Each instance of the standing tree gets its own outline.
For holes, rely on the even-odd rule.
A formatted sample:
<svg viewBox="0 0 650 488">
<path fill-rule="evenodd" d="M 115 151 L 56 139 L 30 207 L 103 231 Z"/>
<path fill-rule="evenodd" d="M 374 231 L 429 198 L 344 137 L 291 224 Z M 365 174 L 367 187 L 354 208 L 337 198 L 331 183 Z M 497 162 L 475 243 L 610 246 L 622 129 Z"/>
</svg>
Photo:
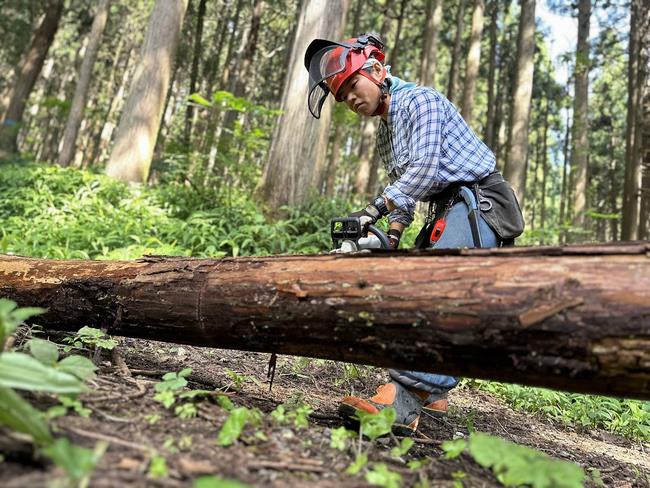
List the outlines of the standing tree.
<svg viewBox="0 0 650 488">
<path fill-rule="evenodd" d="M 630 30 L 629 41 L 627 122 L 626 141 L 626 158 L 623 203 L 622 240 L 629 240 L 638 239 L 638 235 L 640 216 L 642 166 L 640 121 L 642 117 L 642 103 L 644 86 L 648 77 L 647 58 L 643 56 L 650 44 L 650 9 L 643 7 L 649 2 L 642 0 L 632 0 L 631 5 Z"/>
<path fill-rule="evenodd" d="M 504 169 L 504 176 L 512 185 L 522 206 L 524 205 L 528 144 L 528 130 L 532 91 L 534 70 L 535 24 L 535 0 L 522 0 L 517 47 L 517 56 L 515 74 L 513 103 L 511 112 L 511 116 L 506 163 Z"/>
<path fill-rule="evenodd" d="M 338 0 L 327 2 L 316 0 L 307 0 L 303 4 L 290 60 L 282 98 L 282 114 L 279 119 L 274 133 L 269 155 L 257 193 L 260 199 L 267 204 L 270 210 L 277 213 L 283 205 L 298 205 L 306 201 L 312 189 L 319 185 L 325 163 L 331 113 L 331 101 L 327 102 L 323 109 L 319 120 L 313 119 L 307 107 L 308 85 L 308 74 L 303 62 L 305 49 L 313 38 L 339 39 L 342 35 L 347 7 L 347 0 Z"/>
<path fill-rule="evenodd" d="M 476 81 L 479 69 L 481 40 L 483 30 L 484 16 L 484 0 L 474 0 L 474 6 L 472 18 L 472 27 L 468 52 L 464 87 L 461 112 L 468 125 L 472 126 L 472 113 L 475 91 Z"/>
<path fill-rule="evenodd" d="M 449 76 L 449 81 L 448 86 L 447 97 L 451 102 L 456 102 L 455 97 L 458 91 L 459 81 L 459 66 L 462 47 L 462 35 L 464 14 L 465 4 L 465 0 L 459 0 L 456 18 L 456 28 L 455 37 L 452 54 L 452 58 Z"/>
<path fill-rule="evenodd" d="M 74 156 L 75 148 L 78 132 L 80 127 L 87 98 L 93 68 L 99 48 L 103 32 L 107 22 L 110 8 L 111 0 L 100 0 L 94 18 L 86 50 L 79 74 L 79 79 L 76 86 L 67 122 L 63 136 L 63 140 L 57 163 L 62 166 L 68 166 Z"/>
<path fill-rule="evenodd" d="M 141 60 L 134 76 L 126 103 L 117 129 L 115 144 L 106 168 L 107 175 L 126 182 L 146 182 L 151 162 L 173 68 L 175 53 L 188 0 L 156 0 L 149 21 L 141 50 Z"/>
<path fill-rule="evenodd" d="M 588 86 L 589 64 L 589 33 L 591 10 L 591 0 L 579 0 L 578 15 L 578 35 L 575 66 L 575 87 L 573 115 L 572 159 L 575 177 L 575 197 L 573 225 L 578 228 L 584 228 L 586 220 L 587 200 L 587 180 L 589 149 L 588 132 L 589 127 L 588 114 Z"/>
<path fill-rule="evenodd" d="M 497 33 L 500 7 L 500 0 L 491 0 L 490 5 L 490 30 L 489 32 L 490 44 L 488 77 L 487 110 L 484 137 L 486 143 L 494 152 L 495 146 L 494 134 L 495 104 L 495 92 L 497 53 Z"/>
<path fill-rule="evenodd" d="M 189 94 L 194 94 L 197 90 L 197 81 L 199 73 L 199 64 L 202 51 L 202 39 L 207 0 L 200 0 L 198 8 L 196 26 L 194 35 L 192 61 L 189 85 Z M 188 103 L 186 107 L 185 117 L 184 138 L 185 145 L 189 148 L 191 138 L 194 114 L 194 104 Z"/>
<path fill-rule="evenodd" d="M 41 71 L 44 62 L 58 28 L 64 5 L 64 0 L 50 0 L 45 7 L 45 14 L 33 37 L 29 47 L 16 71 L 16 80 L 7 97 L 9 102 L 0 127 L 0 159 L 17 152 L 17 138 L 19 125 L 22 120 L 28 98 Z"/>
<path fill-rule="evenodd" d="M 641 161 L 642 178 L 640 191 L 641 197 L 638 239 L 650 239 L 650 72 L 650 9 L 646 0 L 643 12 L 643 26 L 640 37 L 640 71 L 638 76 L 639 90 L 638 123 L 636 129 L 638 133 L 637 141 L 639 157 Z"/>
<path fill-rule="evenodd" d="M 435 83 L 435 74 L 437 62 L 438 48 L 438 41 L 440 26 L 442 18 L 442 0 L 427 0 L 426 7 L 426 26 L 423 43 L 421 60 L 420 83 L 425 86 L 433 86 Z"/>
</svg>

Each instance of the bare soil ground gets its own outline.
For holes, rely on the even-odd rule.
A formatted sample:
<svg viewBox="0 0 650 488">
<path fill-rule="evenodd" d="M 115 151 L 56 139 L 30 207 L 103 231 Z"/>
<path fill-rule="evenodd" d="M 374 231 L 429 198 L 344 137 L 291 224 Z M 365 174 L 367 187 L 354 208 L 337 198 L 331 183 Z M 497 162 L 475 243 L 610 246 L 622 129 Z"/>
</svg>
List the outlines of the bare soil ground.
<svg viewBox="0 0 650 488">
<path fill-rule="evenodd" d="M 266 371 L 269 355 L 183 346 L 121 338 L 120 355 L 127 365 L 120 367 L 105 354 L 91 393 L 82 395 L 83 405 L 92 408 L 92 416 L 85 418 L 72 414 L 54 420 L 59 433 L 67 436 L 80 445 L 91 447 L 99 440 L 109 441 L 109 448 L 94 473 L 90 485 L 96 487 L 139 486 L 170 487 L 191 486 L 194 479 L 205 474 L 214 474 L 258 486 L 287 487 L 337 487 L 368 486 L 361 475 L 349 476 L 344 471 L 355 458 L 357 445 L 345 453 L 330 447 L 330 429 L 342 425 L 337 413 L 338 399 L 349 393 L 372 395 L 377 385 L 386 381 L 387 376 L 382 369 L 355 367 L 335 362 L 279 357 L 273 389 L 269 392 Z M 597 468 L 606 487 L 650 487 L 650 448 L 600 430 L 583 430 L 549 422 L 531 415 L 514 411 L 491 394 L 471 389 L 456 389 L 450 393 L 450 414 L 446 419 L 423 418 L 414 446 L 402 460 L 388 455 L 395 439 L 381 439 L 373 445 L 364 440 L 364 448 L 370 447 L 370 460 L 383 462 L 402 476 L 404 486 L 412 486 L 425 477 L 433 487 L 454 487 L 454 477 L 463 472 L 463 486 L 490 487 L 500 485 L 492 474 L 465 455 L 453 460 L 446 460 L 440 447 L 442 441 L 467 435 L 472 428 L 533 447 L 555 457 L 576 462 L 587 470 Z M 183 420 L 154 400 L 154 385 L 164 373 L 190 367 L 193 371 L 188 387 L 199 389 L 225 389 L 236 406 L 255 407 L 267 415 L 282 403 L 303 401 L 312 407 L 308 428 L 279 425 L 265 414 L 262 427 L 264 440 L 248 426 L 238 442 L 229 447 L 218 447 L 216 439 L 228 413 L 213 401 L 199 401 L 197 417 Z M 14 449 L 4 449 L 5 461 L 0 464 L 0 476 L 4 487 L 45 487 L 63 473 L 43 459 L 35 459 L 14 445 Z M 152 450 L 166 458 L 169 475 L 156 478 L 149 474 Z M 408 469 L 407 460 L 429 458 L 429 464 L 415 471 Z M 39 397 L 36 404 L 42 408 L 48 407 L 48 399 Z M 155 424 L 148 421 L 155 413 L 161 417 Z"/>
</svg>

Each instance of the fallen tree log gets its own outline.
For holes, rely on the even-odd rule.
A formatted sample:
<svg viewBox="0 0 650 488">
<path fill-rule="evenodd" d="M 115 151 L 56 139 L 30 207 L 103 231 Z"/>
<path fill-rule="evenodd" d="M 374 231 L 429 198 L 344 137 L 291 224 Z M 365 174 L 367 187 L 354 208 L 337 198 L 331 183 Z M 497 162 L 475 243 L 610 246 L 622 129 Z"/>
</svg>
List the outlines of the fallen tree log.
<svg viewBox="0 0 650 488">
<path fill-rule="evenodd" d="M 288 354 L 545 386 L 574 391 L 650 399 L 650 243 L 631 243 L 614 245 L 434 251 L 424 253 L 388 252 L 354 255 L 289 256 L 212 259 L 149 257 L 135 261 L 62 261 L 0 256 L 0 296 L 16 300 L 21 306 L 46 306 L 48 312 L 34 320 L 48 329 L 75 331 L 85 324 L 105 328 L 110 334 L 203 346 Z"/>
</svg>

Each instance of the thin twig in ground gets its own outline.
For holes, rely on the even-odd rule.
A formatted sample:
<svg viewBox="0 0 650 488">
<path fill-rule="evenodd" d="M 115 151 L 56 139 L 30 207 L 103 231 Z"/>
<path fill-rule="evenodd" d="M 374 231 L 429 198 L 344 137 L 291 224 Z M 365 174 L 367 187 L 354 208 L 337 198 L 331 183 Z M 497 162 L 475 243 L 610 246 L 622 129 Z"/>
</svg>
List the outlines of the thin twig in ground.
<svg viewBox="0 0 650 488">
<path fill-rule="evenodd" d="M 128 441 L 115 437 L 82 429 L 68 426 L 62 426 L 63 429 L 74 434 L 84 437 L 97 440 L 109 442 L 111 444 L 117 445 L 145 452 L 150 452 L 154 449 L 149 446 Z"/>
<path fill-rule="evenodd" d="M 91 398 L 84 399 L 84 402 L 89 403 L 93 403 L 111 400 L 120 401 L 124 401 L 136 399 L 141 397 L 145 395 L 147 391 L 146 387 L 136 380 L 128 377 L 123 378 L 138 388 L 138 392 L 127 395 L 108 395 Z"/>
<path fill-rule="evenodd" d="M 124 423 L 132 423 L 135 421 L 132 419 L 130 419 L 118 417 L 113 416 L 95 407 L 90 406 L 87 408 L 90 408 L 93 412 L 98 414 L 102 417 L 108 420 L 113 422 Z"/>
<path fill-rule="evenodd" d="M 318 473 L 325 473 L 330 471 L 322 466 L 318 466 L 307 464 L 303 464 L 286 462 L 282 462 L 263 460 L 259 460 L 247 464 L 248 469 L 268 469 L 281 470 L 298 471 Z"/>
</svg>

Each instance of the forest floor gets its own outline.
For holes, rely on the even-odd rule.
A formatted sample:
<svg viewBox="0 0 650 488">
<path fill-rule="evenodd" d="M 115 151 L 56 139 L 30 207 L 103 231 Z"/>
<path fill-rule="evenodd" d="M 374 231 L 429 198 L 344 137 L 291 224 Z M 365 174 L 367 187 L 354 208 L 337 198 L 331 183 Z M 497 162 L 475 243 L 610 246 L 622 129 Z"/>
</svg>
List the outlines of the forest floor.
<svg viewBox="0 0 650 488">
<path fill-rule="evenodd" d="M 270 393 L 266 375 L 269 354 L 200 348 L 133 339 L 120 339 L 119 354 L 126 364 L 111 360 L 108 352 L 101 357 L 98 375 L 91 383 L 93 391 L 82 395 L 81 400 L 92 412 L 88 418 L 71 413 L 53 421 L 59 433 L 68 437 L 77 444 L 92 448 L 98 440 L 108 441 L 108 448 L 92 475 L 90 487 L 139 486 L 191 486 L 194 479 L 211 473 L 255 486 L 285 486 L 334 487 L 369 486 L 362 474 L 350 475 L 344 472 L 355 459 L 359 446 L 357 438 L 343 451 L 330 447 L 331 430 L 342 425 L 337 413 L 338 399 L 349 393 L 372 395 L 376 386 L 388 378 L 384 370 L 366 367 L 354 367 L 336 362 L 279 356 L 273 387 Z M 439 444 L 443 441 L 466 436 L 474 429 L 529 446 L 555 457 L 576 462 L 589 474 L 594 467 L 599 471 L 603 484 L 590 482 L 591 486 L 624 487 L 650 486 L 650 447 L 601 430 L 588 430 L 551 422 L 539 417 L 515 411 L 490 393 L 468 388 L 457 388 L 450 393 L 450 413 L 445 419 L 423 418 L 413 446 L 406 456 L 395 457 L 388 454 L 397 438 L 386 437 L 373 442 L 365 439 L 360 447 L 369 453 L 370 461 L 385 463 L 391 471 L 401 475 L 403 486 L 412 486 L 424 479 L 433 487 L 478 486 L 482 487 L 501 486 L 490 470 L 481 467 L 467 454 L 447 460 Z M 259 426 L 246 426 L 239 440 L 226 448 L 217 445 L 217 436 L 229 413 L 216 402 L 209 400 L 196 401 L 197 415 L 183 420 L 154 399 L 154 386 L 165 373 L 178 371 L 191 367 L 188 388 L 209 390 L 223 389 L 236 407 L 258 408 L 263 414 Z M 3 487 L 46 487 L 63 472 L 53 465 L 37 459 L 7 453 L 0 467 Z M 312 410 L 307 428 L 274 421 L 270 413 L 280 405 L 308 404 Z M 430 458 L 425 466 L 412 470 L 407 465 L 408 460 Z M 37 397 L 36 406 L 47 407 L 47 398 Z"/>
</svg>

